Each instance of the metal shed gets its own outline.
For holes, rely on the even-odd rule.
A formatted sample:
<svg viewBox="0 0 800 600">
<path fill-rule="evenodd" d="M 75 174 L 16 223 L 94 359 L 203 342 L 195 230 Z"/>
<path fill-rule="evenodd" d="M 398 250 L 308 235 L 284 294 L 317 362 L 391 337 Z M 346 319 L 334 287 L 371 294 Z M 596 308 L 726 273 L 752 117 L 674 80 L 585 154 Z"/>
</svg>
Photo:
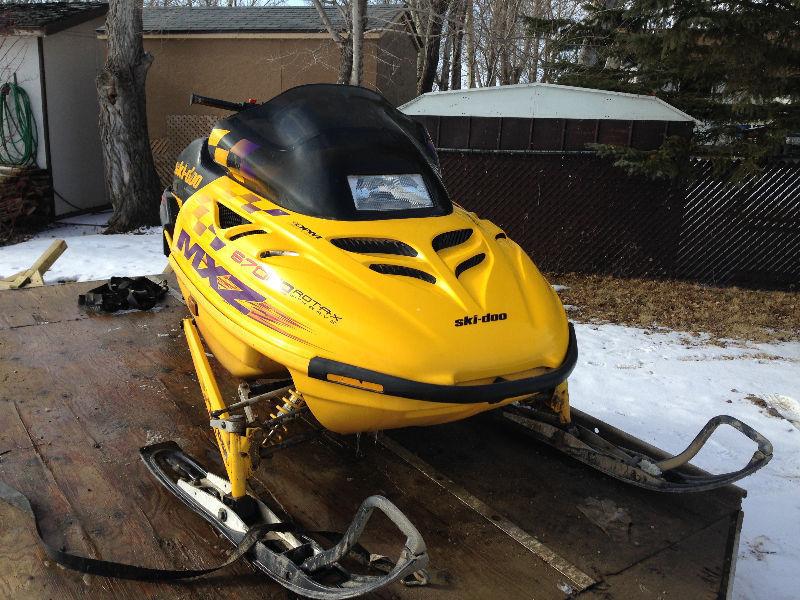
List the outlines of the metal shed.
<svg viewBox="0 0 800 600">
<path fill-rule="evenodd" d="M 455 149 L 502 150 L 584 151 L 587 144 L 596 143 L 629 146 L 645 150 L 659 147 L 668 135 L 690 136 L 695 119 L 657 97 L 550 84 L 535 83 L 426 93 L 401 106 L 400 110 L 426 124 L 437 147 Z"/>
</svg>

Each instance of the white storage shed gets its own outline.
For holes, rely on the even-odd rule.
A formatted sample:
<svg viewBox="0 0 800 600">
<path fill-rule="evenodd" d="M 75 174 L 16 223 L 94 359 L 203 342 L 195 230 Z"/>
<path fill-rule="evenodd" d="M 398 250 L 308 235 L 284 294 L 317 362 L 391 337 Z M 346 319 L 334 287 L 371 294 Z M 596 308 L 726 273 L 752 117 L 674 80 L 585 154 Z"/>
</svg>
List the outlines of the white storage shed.
<svg viewBox="0 0 800 600">
<path fill-rule="evenodd" d="M 16 81 L 29 97 L 38 140 L 35 164 L 49 172 L 54 198 L 54 214 L 58 215 L 107 204 L 98 127 L 98 103 L 94 81 L 104 61 L 102 46 L 97 43 L 95 30 L 103 24 L 108 5 L 97 2 L 0 3 L 0 85 Z"/>
</svg>

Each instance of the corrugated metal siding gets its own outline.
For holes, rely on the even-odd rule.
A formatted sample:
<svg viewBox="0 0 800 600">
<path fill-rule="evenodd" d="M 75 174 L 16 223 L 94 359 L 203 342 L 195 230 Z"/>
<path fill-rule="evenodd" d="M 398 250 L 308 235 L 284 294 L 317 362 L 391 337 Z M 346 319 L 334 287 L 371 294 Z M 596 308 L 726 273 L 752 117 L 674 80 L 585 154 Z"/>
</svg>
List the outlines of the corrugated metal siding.
<svg viewBox="0 0 800 600">
<path fill-rule="evenodd" d="M 708 163 L 694 162 L 695 180 L 689 187 L 629 176 L 593 154 L 555 154 L 441 151 L 444 180 L 455 201 L 498 224 L 529 253 L 540 268 L 547 271 L 601 273 L 623 276 L 647 276 L 687 278 L 711 283 L 782 287 L 800 282 L 800 164 L 778 163 L 737 186 L 728 175 L 714 176 Z"/>
</svg>

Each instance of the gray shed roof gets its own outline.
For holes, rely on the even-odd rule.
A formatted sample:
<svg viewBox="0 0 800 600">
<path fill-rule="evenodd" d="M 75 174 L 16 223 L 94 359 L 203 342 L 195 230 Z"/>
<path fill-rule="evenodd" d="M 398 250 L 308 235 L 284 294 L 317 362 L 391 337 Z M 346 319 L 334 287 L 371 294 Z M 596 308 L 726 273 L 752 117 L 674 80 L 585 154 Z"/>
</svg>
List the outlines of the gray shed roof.
<svg viewBox="0 0 800 600">
<path fill-rule="evenodd" d="M 145 33 L 155 34 L 162 33 L 220 33 L 253 32 L 271 33 L 286 32 L 323 32 L 325 29 L 315 8 L 303 6 L 276 6 L 272 7 L 185 7 L 145 8 L 143 12 L 143 29 Z M 396 22 L 405 9 L 402 5 L 368 5 L 368 30 L 380 29 Z M 334 9 L 328 9 L 327 12 L 335 28 L 343 26 L 341 15 Z M 104 27 L 97 31 L 105 31 Z"/>
<path fill-rule="evenodd" d="M 109 5 L 105 2 L 48 2 L 44 3 L 6 3 L 0 4 L 0 29 L 14 31 L 42 31 L 46 33 L 54 33 L 103 15 L 107 12 Z"/>
<path fill-rule="evenodd" d="M 552 84 L 533 83 L 425 93 L 399 107 L 405 114 L 414 115 L 492 117 L 549 118 L 672 121 L 693 122 L 694 118 L 656 97 Z"/>
</svg>

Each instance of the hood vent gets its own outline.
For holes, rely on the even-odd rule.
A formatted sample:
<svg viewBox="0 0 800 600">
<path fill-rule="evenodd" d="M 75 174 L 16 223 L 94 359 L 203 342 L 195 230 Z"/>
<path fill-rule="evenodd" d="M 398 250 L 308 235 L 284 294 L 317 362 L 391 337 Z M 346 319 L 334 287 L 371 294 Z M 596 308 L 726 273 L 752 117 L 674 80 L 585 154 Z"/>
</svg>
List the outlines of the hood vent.
<svg viewBox="0 0 800 600">
<path fill-rule="evenodd" d="M 455 276 L 458 277 L 465 271 L 481 263 L 485 258 L 485 254 L 481 253 L 474 256 L 462 262 L 456 267 L 455 272 Z"/>
<path fill-rule="evenodd" d="M 407 244 L 397 240 L 377 238 L 338 238 L 330 240 L 332 244 L 339 248 L 349 252 L 367 254 L 386 254 L 413 257 L 417 256 L 416 250 Z"/>
<path fill-rule="evenodd" d="M 459 245 L 467 241 L 471 237 L 473 230 L 471 229 L 462 229 L 438 234 L 432 241 L 432 246 L 434 250 L 438 252 L 447 248 Z"/>
<path fill-rule="evenodd" d="M 426 272 L 416 269 L 399 265 L 383 264 L 370 264 L 370 269 L 379 273 L 387 275 L 397 275 L 416 278 L 427 282 L 433 284 L 436 282 L 436 278 L 432 275 Z"/>
<path fill-rule="evenodd" d="M 220 227 L 224 229 L 230 228 L 236 226 L 247 224 L 251 222 L 238 214 L 221 203 L 217 203 L 218 211 L 218 219 Z"/>
<path fill-rule="evenodd" d="M 238 233 L 230 237 L 230 240 L 233 241 L 240 238 L 251 235 L 262 234 L 266 234 L 267 232 L 263 230 L 259 229 L 256 229 Z"/>
</svg>

